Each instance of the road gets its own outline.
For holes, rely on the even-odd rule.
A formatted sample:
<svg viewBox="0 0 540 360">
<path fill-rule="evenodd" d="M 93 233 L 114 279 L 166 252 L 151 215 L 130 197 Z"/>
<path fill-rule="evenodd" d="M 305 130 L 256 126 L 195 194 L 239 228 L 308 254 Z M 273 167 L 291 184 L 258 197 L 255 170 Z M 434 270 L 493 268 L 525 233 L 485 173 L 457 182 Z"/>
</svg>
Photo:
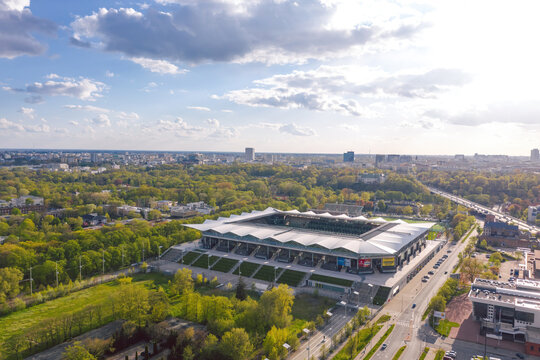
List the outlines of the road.
<svg viewBox="0 0 540 360">
<path fill-rule="evenodd" d="M 518 225 L 520 229 L 526 230 L 532 233 L 536 233 L 540 231 L 540 228 L 534 225 L 529 224 L 521 220 L 509 215 L 468 200 L 462 198 L 454 195 L 429 186 L 426 187 L 432 192 L 439 195 L 449 199 L 452 201 L 469 208 L 475 210 L 480 213 L 487 214 L 491 214 L 495 216 L 497 220 L 505 222 L 512 222 Z"/>
<path fill-rule="evenodd" d="M 463 250 L 467 243 L 456 243 L 449 242 L 400 292 L 386 306 L 382 313 L 387 313 L 392 316 L 392 320 L 396 325 L 392 333 L 385 342 L 388 347 L 384 350 L 379 350 L 376 359 L 391 359 L 401 346 L 408 345 L 401 359 L 418 359 L 427 342 L 434 343 L 438 337 L 426 321 L 422 321 L 422 316 L 431 299 L 448 278 L 458 261 L 458 253 Z M 438 269 L 433 269 L 434 264 L 445 254 L 449 256 Z M 430 270 L 435 272 L 427 283 L 422 283 L 422 279 Z M 475 229 L 471 235 L 475 235 Z M 412 304 L 416 304 L 414 310 Z"/>
<path fill-rule="evenodd" d="M 335 308 L 332 313 L 332 316 L 325 327 L 320 330 L 316 330 L 315 333 L 310 336 L 308 341 L 303 341 L 299 346 L 296 352 L 291 356 L 290 360 L 304 360 L 313 358 L 317 359 L 319 358 L 321 349 L 324 343 L 327 352 L 329 350 L 332 337 L 337 333 L 345 326 L 347 322 L 351 320 L 357 310 L 355 309 L 348 309 L 347 313 L 345 312 L 345 308 L 341 306 Z M 310 349 L 308 355 L 308 345 Z"/>
</svg>

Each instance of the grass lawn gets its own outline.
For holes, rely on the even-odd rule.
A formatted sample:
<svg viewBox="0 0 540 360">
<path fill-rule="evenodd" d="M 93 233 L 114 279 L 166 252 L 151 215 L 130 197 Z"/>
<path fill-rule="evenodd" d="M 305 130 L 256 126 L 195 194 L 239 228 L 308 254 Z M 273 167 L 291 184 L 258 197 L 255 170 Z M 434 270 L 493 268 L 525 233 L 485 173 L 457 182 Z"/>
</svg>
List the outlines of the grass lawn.
<svg viewBox="0 0 540 360">
<path fill-rule="evenodd" d="M 212 270 L 228 273 L 238 262 L 238 260 L 226 258 L 221 258 L 212 268 Z"/>
<path fill-rule="evenodd" d="M 200 253 L 196 252 L 189 252 L 183 256 L 183 260 L 180 260 L 180 263 L 182 263 L 186 265 L 190 265 L 197 257 L 201 255 Z"/>
<path fill-rule="evenodd" d="M 392 332 L 395 326 L 393 323 L 377 343 L 372 348 L 364 358 L 364 360 L 368 360 L 374 355 L 376 351 L 378 351 L 380 347 Z"/>
<path fill-rule="evenodd" d="M 436 329 L 437 332 L 442 335 L 447 337 L 452 327 L 457 327 L 461 326 L 457 323 L 448 321 L 448 320 L 443 319 L 441 320 L 440 320 L 439 324 Z"/>
<path fill-rule="evenodd" d="M 405 345 L 403 346 L 397 351 L 392 360 L 398 360 L 406 348 L 407 346 Z"/>
<path fill-rule="evenodd" d="M 312 274 L 310 278 L 310 280 L 322 282 L 330 284 L 333 284 L 341 286 L 348 287 L 352 286 L 353 282 L 354 281 L 343 279 L 327 276 L 316 274 Z"/>
<path fill-rule="evenodd" d="M 244 261 L 242 264 L 233 271 L 233 274 L 238 275 L 239 273 L 239 269 L 241 266 L 241 275 L 247 277 L 251 277 L 255 271 L 260 265 L 260 264 Z"/>
<path fill-rule="evenodd" d="M 323 314 L 324 311 L 330 308 L 335 304 L 335 300 L 321 296 L 314 296 L 310 294 L 299 294 L 295 296 L 295 297 L 292 309 L 292 314 L 295 319 L 301 319 L 309 321 L 313 321 L 319 315 Z"/>
<path fill-rule="evenodd" d="M 429 351 L 429 347 L 425 347 L 419 359 L 420 360 L 424 360 L 426 357 Z"/>
<path fill-rule="evenodd" d="M 4 341 L 10 336 L 16 334 L 21 333 L 47 319 L 55 317 L 79 310 L 89 305 L 96 305 L 103 304 L 108 300 L 108 295 L 114 293 L 118 285 L 114 281 L 111 282 L 87 288 L 53 300 L 9 314 L 0 318 L 0 349 L 2 349 Z M 157 273 L 133 275 L 133 282 L 141 287 L 154 288 L 159 285 L 167 285 L 167 281 L 171 278 Z"/>
<path fill-rule="evenodd" d="M 297 287 L 299 284 L 306 275 L 307 274 L 303 272 L 286 269 L 278 279 L 278 283 L 282 283 L 291 286 Z"/>
<path fill-rule="evenodd" d="M 206 254 L 201 255 L 196 261 L 191 264 L 191 266 L 194 266 L 206 269 L 208 269 L 208 264 L 210 264 L 210 268 L 220 257 L 216 256 L 210 256 L 210 257 Z"/>
<path fill-rule="evenodd" d="M 280 274 L 283 269 L 279 268 L 276 271 L 273 266 L 263 265 L 260 269 L 253 277 L 253 278 L 270 282 L 274 282 L 274 278 L 279 278 Z"/>
</svg>

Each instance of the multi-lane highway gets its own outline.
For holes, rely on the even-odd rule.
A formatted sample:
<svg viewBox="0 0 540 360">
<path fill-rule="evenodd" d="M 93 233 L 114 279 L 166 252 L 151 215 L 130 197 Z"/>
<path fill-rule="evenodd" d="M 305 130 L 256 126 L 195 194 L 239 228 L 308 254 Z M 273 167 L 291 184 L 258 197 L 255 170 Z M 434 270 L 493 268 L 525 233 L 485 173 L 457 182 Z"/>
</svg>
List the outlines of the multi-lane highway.
<svg viewBox="0 0 540 360">
<path fill-rule="evenodd" d="M 431 192 L 449 199 L 450 200 L 463 206 L 467 207 L 485 215 L 490 214 L 494 215 L 497 220 L 504 222 L 511 222 L 516 224 L 520 229 L 528 231 L 532 233 L 536 233 L 540 231 L 539 227 L 529 224 L 521 220 L 507 214 L 495 210 L 471 201 L 429 186 L 427 187 Z"/>
</svg>

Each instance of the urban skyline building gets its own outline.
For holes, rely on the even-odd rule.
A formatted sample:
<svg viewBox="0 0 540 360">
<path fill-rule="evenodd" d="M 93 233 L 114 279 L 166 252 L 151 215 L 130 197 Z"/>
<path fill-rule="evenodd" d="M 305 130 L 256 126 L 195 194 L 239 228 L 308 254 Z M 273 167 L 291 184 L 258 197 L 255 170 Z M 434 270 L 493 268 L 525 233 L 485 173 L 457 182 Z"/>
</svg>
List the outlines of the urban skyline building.
<svg viewBox="0 0 540 360">
<path fill-rule="evenodd" d="M 245 150 L 245 157 L 246 161 L 254 161 L 255 159 L 255 149 L 251 147 L 246 147 Z"/>
</svg>

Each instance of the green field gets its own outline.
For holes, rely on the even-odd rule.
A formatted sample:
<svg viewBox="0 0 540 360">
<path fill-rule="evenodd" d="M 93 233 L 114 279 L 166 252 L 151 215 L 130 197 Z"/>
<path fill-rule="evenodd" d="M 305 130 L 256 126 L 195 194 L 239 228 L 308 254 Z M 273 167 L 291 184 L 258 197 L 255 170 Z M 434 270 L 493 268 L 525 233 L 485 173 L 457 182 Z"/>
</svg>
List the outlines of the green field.
<svg viewBox="0 0 540 360">
<path fill-rule="evenodd" d="M 17 334 L 23 333 L 29 329 L 45 321 L 46 319 L 59 317 L 66 314 L 80 310 L 89 305 L 100 305 L 105 304 L 108 300 L 109 295 L 115 293 L 118 285 L 115 281 L 87 288 L 53 300 L 12 313 L 0 318 L 0 349 L 4 349 L 4 343 L 9 336 Z M 161 284 L 166 286 L 168 278 L 163 275 L 154 273 L 134 275 L 133 281 L 137 286 L 153 288 L 157 285 Z"/>
<path fill-rule="evenodd" d="M 305 276 L 307 274 L 303 272 L 286 269 L 278 279 L 277 283 L 281 283 L 296 287 L 302 280 Z"/>
<path fill-rule="evenodd" d="M 270 282 L 273 282 L 275 277 L 278 278 L 280 274 L 280 273 L 283 269 L 278 268 L 276 271 L 273 266 L 263 265 L 260 269 L 253 277 L 253 278 Z"/>
<path fill-rule="evenodd" d="M 341 286 L 348 287 L 352 286 L 353 282 L 354 281 L 343 279 L 327 276 L 317 274 L 313 274 L 312 276 L 311 274 L 310 280 L 322 282 L 330 284 L 333 284 Z"/>
<path fill-rule="evenodd" d="M 221 258 L 217 256 L 210 256 L 210 257 L 206 254 L 201 255 L 196 261 L 191 264 L 191 266 L 194 266 L 202 268 L 208 269 L 208 265 L 209 263 L 211 267 L 217 260 Z"/>
<path fill-rule="evenodd" d="M 197 257 L 201 255 L 200 253 L 196 252 L 188 252 L 188 253 L 184 255 L 182 260 L 180 260 L 180 262 L 186 265 L 190 265 Z"/>
<path fill-rule="evenodd" d="M 239 269 L 241 266 L 241 275 L 247 277 L 251 277 L 255 271 L 260 265 L 260 264 L 249 262 L 242 262 L 242 264 L 233 271 L 233 274 L 238 275 L 239 275 Z"/>
<path fill-rule="evenodd" d="M 227 273 L 238 263 L 238 260 L 225 258 L 221 258 L 211 269 L 213 270 L 222 272 Z"/>
<path fill-rule="evenodd" d="M 457 323 L 448 321 L 449 320 L 441 319 L 438 324 L 436 328 L 436 331 L 440 334 L 447 337 L 452 327 L 457 327 L 461 326 Z"/>
</svg>

